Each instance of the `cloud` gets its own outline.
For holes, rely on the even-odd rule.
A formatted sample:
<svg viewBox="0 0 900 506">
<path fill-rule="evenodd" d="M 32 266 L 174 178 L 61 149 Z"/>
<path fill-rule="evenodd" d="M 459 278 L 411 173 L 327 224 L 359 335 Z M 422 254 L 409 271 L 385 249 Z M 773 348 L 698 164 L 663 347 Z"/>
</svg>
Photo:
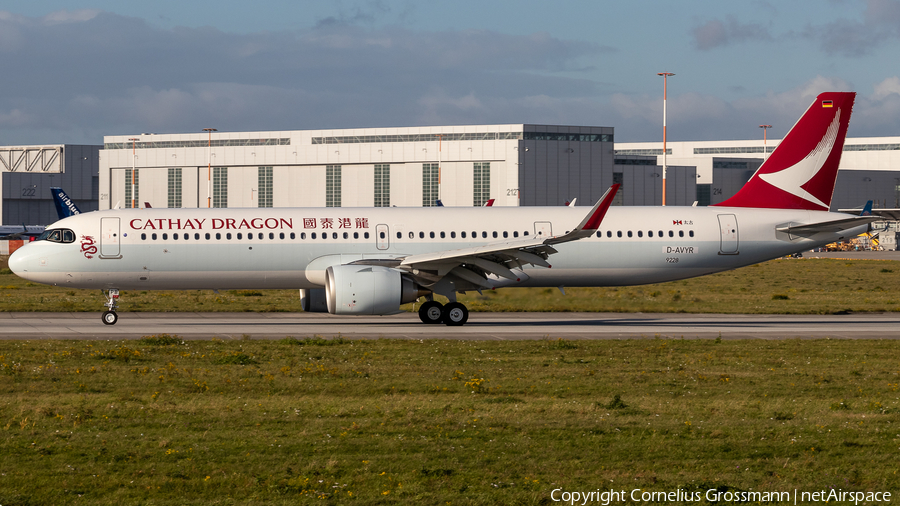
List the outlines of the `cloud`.
<svg viewBox="0 0 900 506">
<path fill-rule="evenodd" d="M 61 11 L 38 19 L 0 13 L 0 51 L 7 69 L 22 69 L 15 79 L 8 79 L 0 96 L 0 133 L 10 142 L 102 142 L 102 135 L 149 131 L 166 132 L 191 131 L 212 124 L 221 130 L 279 130 L 420 124 L 424 121 L 446 122 L 513 122 L 531 114 L 503 108 L 520 98 L 537 96 L 552 89 L 555 95 L 577 97 L 596 94 L 595 83 L 561 74 L 578 74 L 585 66 L 585 59 L 595 59 L 615 50 L 609 47 L 556 38 L 547 33 L 508 35 L 489 30 L 421 32 L 395 26 L 376 28 L 365 26 L 371 16 L 380 16 L 384 9 L 378 2 L 366 4 L 367 12 L 349 11 L 337 21 L 295 31 L 230 34 L 209 27 L 160 29 L 139 19 L 93 11 Z M 51 132 L 54 138 L 33 138 Z"/>
<path fill-rule="evenodd" d="M 707 50 L 747 41 L 769 41 L 774 40 L 768 29 L 758 23 L 750 23 L 744 24 L 740 23 L 732 17 L 728 17 L 725 21 L 714 19 L 692 29 L 691 33 L 694 45 L 697 49 Z"/>
<path fill-rule="evenodd" d="M 847 57 L 856 57 L 868 54 L 888 41 L 895 40 L 900 36 L 900 0 L 868 0 L 864 11 L 860 20 L 841 19 L 824 25 L 809 25 L 799 34 L 805 38 L 817 42 L 822 50 L 829 55 L 839 55 Z"/>
</svg>

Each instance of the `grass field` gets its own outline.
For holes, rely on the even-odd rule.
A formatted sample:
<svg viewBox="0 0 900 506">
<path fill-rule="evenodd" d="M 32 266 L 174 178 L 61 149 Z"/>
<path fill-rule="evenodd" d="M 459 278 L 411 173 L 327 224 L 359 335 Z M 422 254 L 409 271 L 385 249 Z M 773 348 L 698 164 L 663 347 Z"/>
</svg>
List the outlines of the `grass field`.
<svg viewBox="0 0 900 506">
<path fill-rule="evenodd" d="M 757 341 L 679 340 L 475 342 L 375 340 L 183 341 L 170 336 L 152 336 L 137 342 L 1 341 L 0 349 L 0 505 L 85 504 L 553 504 L 551 490 L 736 491 L 887 491 L 900 494 L 900 343 L 893 341 Z"/>
<path fill-rule="evenodd" d="M 860 260 L 800 259 L 796 260 L 778 260 L 699 278 L 660 284 L 618 288 L 566 288 L 566 296 L 555 288 L 507 288 L 480 294 L 472 292 L 460 298 L 473 311 L 537 311 L 640 312 L 761 313 L 827 314 L 841 312 L 867 312 L 900 311 L 900 264 L 892 261 Z M 207 312 L 230 311 L 301 311 L 298 290 L 256 290 L 147 292 L 129 290 L 122 293 L 120 311 L 198 311 Z M 82 290 L 43 286 L 25 281 L 6 270 L 0 273 L 0 311 L 102 311 L 104 299 L 98 290 Z"/>
</svg>

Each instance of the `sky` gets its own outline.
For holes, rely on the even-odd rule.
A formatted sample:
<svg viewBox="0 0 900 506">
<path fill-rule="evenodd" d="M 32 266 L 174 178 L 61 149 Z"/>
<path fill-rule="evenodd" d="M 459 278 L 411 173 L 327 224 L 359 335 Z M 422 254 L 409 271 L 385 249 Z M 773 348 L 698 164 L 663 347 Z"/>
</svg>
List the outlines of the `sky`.
<svg viewBox="0 0 900 506">
<path fill-rule="evenodd" d="M 105 0 L 5 0 L 0 13 L 0 145 L 47 144 L 102 144 L 104 135 L 199 132 L 207 127 L 225 131 L 262 131 L 515 123 L 613 126 L 617 142 L 661 141 L 662 133 L 663 71 L 676 73 L 668 79 L 667 134 L 672 141 L 762 138 L 761 124 L 771 124 L 769 138 L 783 137 L 820 91 L 854 91 L 858 93 L 848 136 L 900 136 L 900 0 L 690 1 L 609 1 L 455 0 L 451 2 L 418 2 L 407 0 L 270 0 L 253 3 L 222 0 L 128 2 Z"/>
</svg>

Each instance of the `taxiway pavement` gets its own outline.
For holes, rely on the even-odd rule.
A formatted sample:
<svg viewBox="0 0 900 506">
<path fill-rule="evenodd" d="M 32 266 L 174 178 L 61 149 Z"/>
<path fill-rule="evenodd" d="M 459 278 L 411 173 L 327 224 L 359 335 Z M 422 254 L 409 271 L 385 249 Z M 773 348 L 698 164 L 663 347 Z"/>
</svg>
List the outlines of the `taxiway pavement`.
<svg viewBox="0 0 900 506">
<path fill-rule="evenodd" d="M 102 324 L 99 313 L 0 313 L 0 339 L 81 339 L 85 340 L 136 339 L 150 335 L 164 334 L 177 335 L 186 339 L 268 339 L 320 337 L 329 338 L 340 336 L 351 339 L 456 339 L 481 340 L 677 338 L 768 339 L 900 339 L 900 313 L 825 315 L 670 314 L 622 313 L 471 313 L 468 323 L 462 327 L 422 324 L 415 314 L 349 317 L 315 313 L 120 313 L 117 325 L 109 326 Z"/>
</svg>

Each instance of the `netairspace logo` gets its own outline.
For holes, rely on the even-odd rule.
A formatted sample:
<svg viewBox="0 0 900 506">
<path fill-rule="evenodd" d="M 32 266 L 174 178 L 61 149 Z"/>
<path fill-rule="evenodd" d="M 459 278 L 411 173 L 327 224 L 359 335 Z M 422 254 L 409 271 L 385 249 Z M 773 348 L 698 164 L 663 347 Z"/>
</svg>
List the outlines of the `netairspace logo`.
<svg viewBox="0 0 900 506">
<path fill-rule="evenodd" d="M 806 504 L 819 502 L 833 504 L 867 504 L 890 503 L 892 494 L 888 492 L 874 492 L 844 491 L 840 489 L 834 489 L 808 492 L 796 490 L 790 491 L 722 491 L 711 489 L 704 491 L 688 491 L 681 489 L 669 492 L 634 489 L 630 491 L 622 490 L 569 491 L 559 488 L 551 491 L 551 499 L 555 502 L 568 504 L 572 506 L 577 505 L 599 504 L 603 506 L 621 502 L 642 503 L 664 503 L 671 502 L 684 503 L 704 501 L 714 503 L 739 503 L 758 502 L 796 504 Z"/>
</svg>

